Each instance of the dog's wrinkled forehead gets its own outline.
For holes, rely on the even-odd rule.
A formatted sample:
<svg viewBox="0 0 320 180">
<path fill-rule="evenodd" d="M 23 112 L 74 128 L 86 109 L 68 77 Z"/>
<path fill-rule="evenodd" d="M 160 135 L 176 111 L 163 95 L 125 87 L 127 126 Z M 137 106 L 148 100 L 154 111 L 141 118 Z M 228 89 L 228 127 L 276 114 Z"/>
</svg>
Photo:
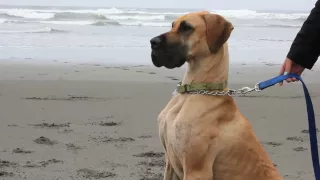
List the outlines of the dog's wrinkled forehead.
<svg viewBox="0 0 320 180">
<path fill-rule="evenodd" d="M 203 20 L 203 16 L 204 16 L 210 13 L 206 11 L 201 11 L 203 12 L 190 13 L 179 17 L 173 22 L 172 23 L 172 27 L 171 31 L 176 32 L 174 31 L 178 31 L 181 24 L 182 23 L 186 23 L 191 26 L 195 27 L 204 26 L 205 24 L 205 22 Z"/>
</svg>

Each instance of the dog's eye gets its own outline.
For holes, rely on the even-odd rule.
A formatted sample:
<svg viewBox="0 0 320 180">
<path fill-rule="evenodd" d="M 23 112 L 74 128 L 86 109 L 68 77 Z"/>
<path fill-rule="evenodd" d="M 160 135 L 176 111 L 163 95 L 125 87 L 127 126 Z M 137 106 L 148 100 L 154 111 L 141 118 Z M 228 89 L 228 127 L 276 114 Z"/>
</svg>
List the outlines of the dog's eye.
<svg viewBox="0 0 320 180">
<path fill-rule="evenodd" d="M 183 32 L 187 31 L 192 30 L 194 29 L 192 25 L 191 25 L 185 21 L 183 21 L 180 23 L 179 30 L 179 31 Z"/>
</svg>

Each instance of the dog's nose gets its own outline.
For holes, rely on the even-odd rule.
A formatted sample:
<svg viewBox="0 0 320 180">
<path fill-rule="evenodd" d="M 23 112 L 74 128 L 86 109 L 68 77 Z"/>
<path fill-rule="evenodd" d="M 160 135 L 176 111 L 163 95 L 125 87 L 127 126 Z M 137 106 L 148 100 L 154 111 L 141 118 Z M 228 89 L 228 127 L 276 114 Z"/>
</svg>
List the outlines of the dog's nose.
<svg viewBox="0 0 320 180">
<path fill-rule="evenodd" d="M 158 48 L 161 44 L 163 39 L 162 36 L 159 36 L 155 37 L 150 40 L 152 50 L 153 49 L 154 49 Z"/>
</svg>

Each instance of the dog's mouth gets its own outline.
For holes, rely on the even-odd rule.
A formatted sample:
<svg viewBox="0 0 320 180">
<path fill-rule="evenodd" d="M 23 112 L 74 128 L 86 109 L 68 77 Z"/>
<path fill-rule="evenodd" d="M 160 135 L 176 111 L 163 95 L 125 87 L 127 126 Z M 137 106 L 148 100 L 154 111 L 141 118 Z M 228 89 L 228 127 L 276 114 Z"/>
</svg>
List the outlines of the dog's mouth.
<svg viewBox="0 0 320 180">
<path fill-rule="evenodd" d="M 154 66 L 158 67 L 162 67 L 163 66 L 157 59 L 157 53 L 154 51 L 152 51 L 151 55 L 152 61 L 154 65 Z"/>
<path fill-rule="evenodd" d="M 186 62 L 186 58 L 184 57 L 182 57 L 176 54 L 166 54 L 158 53 L 153 51 L 151 55 L 153 64 L 157 67 L 161 67 L 163 66 L 169 69 L 177 68 L 182 66 Z"/>
<path fill-rule="evenodd" d="M 163 66 L 169 69 L 177 68 L 181 67 L 185 63 L 187 59 L 185 55 L 186 54 L 186 49 L 185 47 L 177 46 L 169 47 L 171 48 L 159 49 L 153 49 L 151 53 L 151 58 L 154 65 L 154 66 L 158 67 L 162 67 Z"/>
</svg>

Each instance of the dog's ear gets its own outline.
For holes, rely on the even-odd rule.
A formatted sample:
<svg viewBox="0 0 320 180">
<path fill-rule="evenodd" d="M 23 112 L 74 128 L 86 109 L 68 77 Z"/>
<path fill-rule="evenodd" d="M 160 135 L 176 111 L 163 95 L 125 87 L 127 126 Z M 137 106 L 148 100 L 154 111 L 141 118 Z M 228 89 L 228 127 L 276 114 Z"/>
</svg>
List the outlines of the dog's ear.
<svg viewBox="0 0 320 180">
<path fill-rule="evenodd" d="M 211 52 L 213 53 L 217 53 L 222 46 L 229 38 L 234 28 L 232 24 L 233 23 L 231 23 L 221 16 L 216 14 L 209 13 L 204 15 L 203 16 L 204 20 L 206 24 L 206 31 L 207 43 Z"/>
</svg>

